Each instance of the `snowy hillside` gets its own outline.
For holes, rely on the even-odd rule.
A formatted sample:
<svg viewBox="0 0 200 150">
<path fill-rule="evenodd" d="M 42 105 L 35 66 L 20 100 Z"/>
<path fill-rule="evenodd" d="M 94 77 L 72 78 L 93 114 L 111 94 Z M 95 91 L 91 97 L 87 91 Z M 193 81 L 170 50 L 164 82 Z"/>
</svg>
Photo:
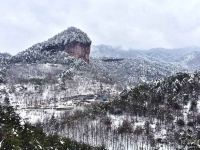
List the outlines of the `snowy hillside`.
<svg viewBox="0 0 200 150">
<path fill-rule="evenodd" d="M 80 54 L 82 50 L 90 51 L 90 47 L 91 41 L 85 33 L 78 29 L 73 27 L 66 30 L 44 42 L 36 44 L 24 51 L 12 56 L 8 54 L 0 54 L 0 102 L 9 101 L 11 105 L 23 120 L 35 124 L 42 124 L 46 133 L 52 134 L 56 133 L 79 142 L 84 142 L 94 146 L 105 145 L 109 150 L 122 149 L 127 150 L 143 148 L 148 150 L 153 148 L 172 149 L 186 146 L 178 141 L 172 142 L 176 140 L 174 133 L 180 138 L 183 136 L 177 133 L 189 134 L 182 127 L 190 123 L 192 137 L 190 141 L 195 142 L 197 127 L 196 121 L 190 120 L 191 115 L 198 120 L 198 111 L 199 103 L 198 99 L 199 95 L 199 73 L 189 74 L 183 73 L 175 74 L 179 72 L 186 72 L 194 69 L 198 69 L 200 52 L 196 49 L 190 53 L 188 49 L 182 49 L 182 53 L 177 50 L 154 49 L 147 51 L 142 51 L 136 50 L 124 51 L 120 48 L 115 48 L 102 45 L 98 47 L 93 47 L 92 54 L 89 61 L 85 61 L 79 57 L 75 57 L 66 52 L 66 45 L 77 44 L 73 49 L 76 54 Z M 87 49 L 80 47 L 80 43 L 84 45 L 89 43 Z M 49 126 L 50 120 L 55 122 Z"/>
<path fill-rule="evenodd" d="M 200 48 L 196 47 L 183 48 L 177 49 L 170 49 L 158 48 L 147 50 L 136 50 L 132 49 L 128 50 L 124 50 L 123 48 L 119 48 L 105 45 L 99 45 L 97 46 L 93 46 L 91 55 L 96 58 L 110 57 L 117 58 L 134 58 L 141 57 L 145 59 L 154 60 L 152 61 L 157 61 L 157 63 L 168 63 L 180 66 L 185 69 L 189 71 L 193 71 L 197 69 L 199 69 L 199 65 L 198 61 L 200 57 Z"/>
<path fill-rule="evenodd" d="M 71 27 L 66 30 L 56 35 L 48 40 L 34 45 L 26 50 L 19 53 L 11 58 L 11 63 L 18 63 L 23 62 L 30 63 L 34 63 L 38 62 L 43 63 L 49 62 L 53 63 L 57 63 L 58 60 L 59 62 L 60 63 L 65 63 L 65 58 L 67 54 L 64 53 L 65 46 L 68 45 L 76 43 L 87 44 L 87 43 L 91 44 L 91 40 L 89 38 L 86 33 L 82 32 L 81 30 L 74 27 Z M 57 58 L 56 62 L 53 61 Z"/>
<path fill-rule="evenodd" d="M 129 90 L 125 90 L 117 97 L 111 101 L 106 103 L 94 103 L 81 109 L 74 111 L 70 114 L 64 114 L 57 123 L 62 126 L 62 130 L 57 130 L 61 134 L 76 140 L 85 142 L 94 145 L 102 144 L 111 150 L 120 149 L 128 150 L 137 149 L 143 149 L 147 150 L 158 149 L 162 150 L 169 149 L 175 150 L 176 149 L 191 149 L 198 150 L 200 147 L 199 139 L 200 129 L 199 127 L 200 123 L 200 103 L 199 99 L 200 93 L 199 87 L 200 75 L 199 73 L 190 74 L 182 73 L 166 78 L 161 81 L 155 82 L 151 84 L 143 84 Z M 49 131 L 47 126 L 45 130 Z M 48 121 L 44 124 L 48 125 Z M 55 126 L 53 130 L 56 130 Z"/>
</svg>

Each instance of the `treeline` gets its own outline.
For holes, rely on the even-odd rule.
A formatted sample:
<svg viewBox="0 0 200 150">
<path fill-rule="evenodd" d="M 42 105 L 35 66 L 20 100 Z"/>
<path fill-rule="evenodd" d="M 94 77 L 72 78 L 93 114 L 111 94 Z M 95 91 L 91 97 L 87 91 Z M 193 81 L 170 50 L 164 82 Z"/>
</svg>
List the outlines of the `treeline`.
<svg viewBox="0 0 200 150">
<path fill-rule="evenodd" d="M 48 123 L 55 119 L 54 117 L 44 123 L 45 129 L 48 132 L 55 131 L 68 137 L 78 141 L 82 141 L 96 145 L 103 143 L 105 145 L 114 149 L 121 146 L 125 149 L 136 149 L 141 148 L 146 149 L 150 149 L 162 146 L 167 149 L 175 149 L 175 148 L 195 150 L 199 148 L 200 142 L 200 128 L 199 130 L 200 122 L 200 111 L 198 106 L 200 94 L 200 73 L 188 74 L 180 73 L 175 76 L 169 77 L 161 81 L 151 84 L 146 84 L 140 85 L 128 91 L 123 91 L 120 96 L 106 103 L 96 103 L 88 106 L 83 110 L 74 111 L 71 115 L 67 113 L 63 115 L 61 120 L 53 121 L 54 125 L 48 127 Z M 116 118 L 121 118 L 121 123 L 116 126 Z M 161 135 L 164 130 L 165 134 Z"/>
<path fill-rule="evenodd" d="M 105 148 L 103 147 L 94 147 L 84 144 L 73 141 L 69 139 L 60 137 L 56 134 L 52 134 L 46 135 L 48 134 L 44 133 L 42 127 L 38 125 L 34 126 L 27 123 L 23 122 L 19 116 L 15 113 L 13 108 L 7 104 L 1 104 L 0 107 L 0 150 L 52 150 L 67 150 L 105 150 Z"/>
</svg>

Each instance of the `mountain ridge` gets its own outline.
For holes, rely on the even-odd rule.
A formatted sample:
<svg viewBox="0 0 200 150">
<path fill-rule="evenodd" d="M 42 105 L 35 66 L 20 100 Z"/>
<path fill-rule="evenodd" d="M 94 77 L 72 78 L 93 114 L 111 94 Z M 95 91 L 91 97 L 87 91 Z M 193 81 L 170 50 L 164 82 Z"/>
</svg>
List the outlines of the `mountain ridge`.
<svg viewBox="0 0 200 150">
<path fill-rule="evenodd" d="M 168 63 L 182 66 L 184 68 L 189 71 L 193 71 L 197 69 L 199 69 L 198 61 L 200 52 L 200 48 L 196 47 L 187 48 L 173 49 L 156 48 L 147 50 L 133 50 L 135 49 L 124 50 L 121 48 L 117 48 L 110 46 L 104 45 L 100 45 L 98 46 L 93 46 L 92 49 L 91 56 L 95 57 L 96 58 L 110 57 L 119 58 L 134 58 L 139 57 L 150 60 L 155 61 L 162 63 Z M 194 55 L 193 56 L 193 60 L 188 61 L 187 57 Z"/>
</svg>

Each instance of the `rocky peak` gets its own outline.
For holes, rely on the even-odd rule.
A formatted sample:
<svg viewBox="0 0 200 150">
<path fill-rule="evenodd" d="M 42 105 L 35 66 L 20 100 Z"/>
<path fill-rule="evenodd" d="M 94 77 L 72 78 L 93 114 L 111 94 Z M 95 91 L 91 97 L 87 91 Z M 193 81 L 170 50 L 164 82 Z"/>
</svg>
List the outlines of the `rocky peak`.
<svg viewBox="0 0 200 150">
<path fill-rule="evenodd" d="M 89 38 L 86 33 L 85 33 L 79 29 L 75 27 L 69 27 L 69 28 L 51 38 L 47 41 L 46 40 L 46 44 L 55 45 L 59 44 L 68 45 L 72 43 L 79 43 L 87 45 L 90 45 L 91 44 L 91 40 Z"/>
<path fill-rule="evenodd" d="M 75 27 L 71 27 L 66 30 L 56 35 L 45 42 L 43 46 L 43 50 L 53 50 L 57 49 L 66 51 L 68 54 L 76 58 L 80 58 L 87 62 L 89 62 L 89 58 L 91 42 L 90 38 L 88 37 L 86 33 Z"/>
<path fill-rule="evenodd" d="M 86 62 L 89 63 L 89 59 L 91 42 L 90 38 L 88 37 L 86 33 L 75 27 L 71 27 L 62 32 L 47 40 L 47 41 L 36 44 L 24 51 L 19 53 L 16 55 L 12 57 L 12 62 L 18 63 L 21 62 L 36 63 L 34 62 L 42 61 L 46 62 L 46 57 L 50 57 L 54 59 L 56 59 L 52 57 L 58 54 L 66 52 L 69 55 L 75 57 L 73 58 L 78 58 L 82 59 Z"/>
</svg>

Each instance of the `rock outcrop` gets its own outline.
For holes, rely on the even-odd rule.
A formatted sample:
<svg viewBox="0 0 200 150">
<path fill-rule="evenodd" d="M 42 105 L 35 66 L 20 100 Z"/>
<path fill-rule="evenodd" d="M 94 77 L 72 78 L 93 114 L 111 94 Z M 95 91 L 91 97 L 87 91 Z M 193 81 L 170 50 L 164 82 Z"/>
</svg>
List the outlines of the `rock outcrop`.
<svg viewBox="0 0 200 150">
<path fill-rule="evenodd" d="M 76 58 L 80 58 L 87 62 L 89 62 L 89 57 L 90 51 L 91 41 L 87 35 L 87 34 L 80 30 L 75 27 L 71 27 L 66 30 L 62 32 L 50 39 L 44 44 L 47 45 L 46 48 L 50 49 L 50 50 L 56 47 L 60 48 L 65 51 L 70 55 Z"/>
<path fill-rule="evenodd" d="M 65 52 L 69 55 L 74 57 L 75 58 L 79 58 L 83 60 L 88 63 L 89 63 L 89 59 L 91 42 L 90 38 L 88 37 L 86 33 L 85 33 L 79 29 L 74 27 L 71 27 L 66 30 L 58 34 L 44 42 L 36 44 L 24 51 L 12 57 L 12 61 L 16 63 L 22 62 L 33 63 L 41 61 L 42 62 L 46 62 L 46 58 L 50 58 L 57 55 L 61 55 L 59 54 Z M 52 58 L 55 59 L 57 58 Z"/>
</svg>

